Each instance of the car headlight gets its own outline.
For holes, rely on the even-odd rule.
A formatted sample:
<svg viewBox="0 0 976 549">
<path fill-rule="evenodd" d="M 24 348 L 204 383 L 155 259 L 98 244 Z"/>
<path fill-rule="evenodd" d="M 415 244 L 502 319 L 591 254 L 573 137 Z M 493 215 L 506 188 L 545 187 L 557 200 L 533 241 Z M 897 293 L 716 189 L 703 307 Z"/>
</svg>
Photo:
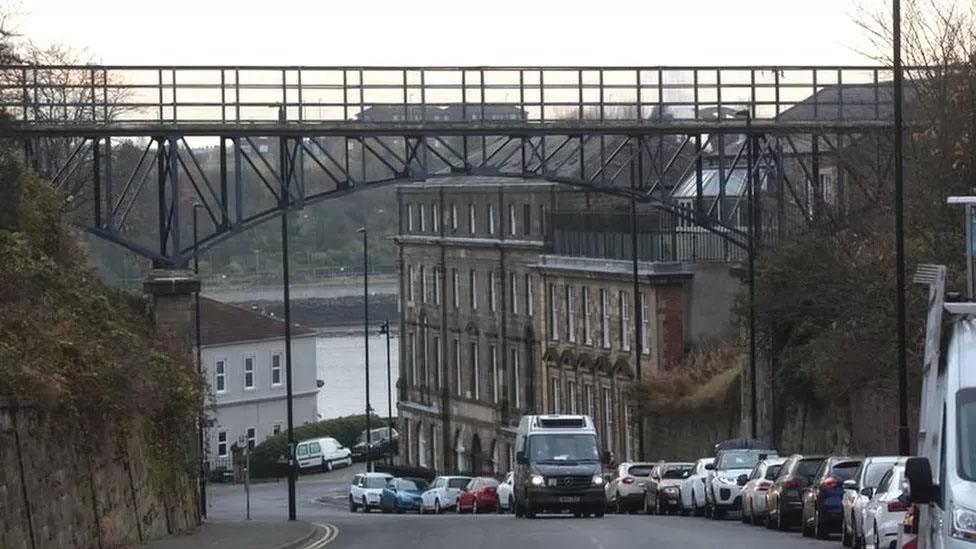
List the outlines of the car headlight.
<svg viewBox="0 0 976 549">
<path fill-rule="evenodd" d="M 593 485 L 596 486 L 602 486 L 604 482 L 603 476 L 598 474 L 593 476 L 592 481 Z"/>
<path fill-rule="evenodd" d="M 673 487 L 665 487 L 663 490 L 665 493 L 676 494 L 678 493 L 679 489 L 676 487 L 671 486 Z"/>
<path fill-rule="evenodd" d="M 544 477 L 540 475 L 532 475 L 530 479 L 531 484 L 535 486 L 542 486 L 544 483 Z"/>
<path fill-rule="evenodd" d="M 952 522 L 951 535 L 955 538 L 970 541 L 976 541 L 976 512 L 967 508 L 954 505 L 952 509 Z"/>
<path fill-rule="evenodd" d="M 717 480 L 722 483 L 732 485 L 737 485 L 736 479 L 732 479 L 723 477 L 717 477 Z"/>
</svg>

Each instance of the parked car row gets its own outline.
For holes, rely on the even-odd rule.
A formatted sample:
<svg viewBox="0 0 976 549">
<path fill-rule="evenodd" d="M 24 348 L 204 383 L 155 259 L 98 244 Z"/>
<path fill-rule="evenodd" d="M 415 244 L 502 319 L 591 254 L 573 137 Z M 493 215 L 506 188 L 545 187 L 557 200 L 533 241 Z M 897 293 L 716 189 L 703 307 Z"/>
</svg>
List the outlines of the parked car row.
<svg viewBox="0 0 976 549">
<path fill-rule="evenodd" d="M 350 486 L 348 500 L 350 512 L 361 511 L 367 513 L 375 509 L 388 513 L 403 513 L 408 512 L 441 514 L 446 511 L 477 514 L 484 512 L 500 512 L 510 506 L 500 506 L 498 492 L 501 483 L 492 477 L 438 476 L 431 484 L 420 478 L 397 477 L 384 473 L 365 473 L 355 475 Z"/>
</svg>

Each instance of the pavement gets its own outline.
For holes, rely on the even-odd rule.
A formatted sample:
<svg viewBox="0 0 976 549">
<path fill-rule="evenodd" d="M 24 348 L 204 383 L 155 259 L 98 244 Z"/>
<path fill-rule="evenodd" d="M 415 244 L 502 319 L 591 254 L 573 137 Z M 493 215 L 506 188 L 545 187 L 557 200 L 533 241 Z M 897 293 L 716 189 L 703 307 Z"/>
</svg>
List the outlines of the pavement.
<svg viewBox="0 0 976 549">
<path fill-rule="evenodd" d="M 217 521 L 207 521 L 191 534 L 168 537 L 140 546 L 146 549 L 187 549 L 210 548 L 259 549 L 302 549 L 313 546 L 325 546 L 322 540 L 335 538 L 335 527 L 328 525 L 319 525 L 306 521 L 283 521 L 279 520 L 263 521 L 258 520 L 246 521 Z"/>
</svg>

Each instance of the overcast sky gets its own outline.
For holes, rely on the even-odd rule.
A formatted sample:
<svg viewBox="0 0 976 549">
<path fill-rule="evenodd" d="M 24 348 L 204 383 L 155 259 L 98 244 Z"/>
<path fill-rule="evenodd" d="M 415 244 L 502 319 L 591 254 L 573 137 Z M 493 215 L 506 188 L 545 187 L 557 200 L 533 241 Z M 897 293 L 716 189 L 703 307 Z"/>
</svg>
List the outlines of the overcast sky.
<svg viewBox="0 0 976 549">
<path fill-rule="evenodd" d="M 330 0 L 100 0 L 21 0 L 20 32 L 37 42 L 86 48 L 98 62 L 109 64 L 497 65 L 850 64 L 874 64 L 860 52 L 871 48 L 854 23 L 859 6 L 884 10 L 887 0 L 569 0 L 361 0 L 341 2 Z"/>
</svg>

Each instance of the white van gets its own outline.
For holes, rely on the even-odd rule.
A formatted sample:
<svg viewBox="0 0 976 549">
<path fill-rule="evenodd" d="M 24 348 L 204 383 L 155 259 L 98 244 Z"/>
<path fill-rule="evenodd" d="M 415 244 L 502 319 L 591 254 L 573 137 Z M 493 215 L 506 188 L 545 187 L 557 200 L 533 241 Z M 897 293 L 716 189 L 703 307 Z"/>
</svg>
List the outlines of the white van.
<svg viewBox="0 0 976 549">
<path fill-rule="evenodd" d="M 332 437 L 322 437 L 313 439 L 303 440 L 296 445 L 296 459 L 300 470 L 319 468 L 324 471 L 330 471 L 339 466 L 350 466 L 352 462 L 351 451 Z"/>
<path fill-rule="evenodd" d="M 976 303 L 944 303 L 946 267 L 927 265 L 920 268 L 915 281 L 929 284 L 930 289 L 918 441 L 918 457 L 908 459 L 905 469 L 910 502 L 915 503 L 919 549 L 976 548 L 976 426 Z"/>
</svg>

